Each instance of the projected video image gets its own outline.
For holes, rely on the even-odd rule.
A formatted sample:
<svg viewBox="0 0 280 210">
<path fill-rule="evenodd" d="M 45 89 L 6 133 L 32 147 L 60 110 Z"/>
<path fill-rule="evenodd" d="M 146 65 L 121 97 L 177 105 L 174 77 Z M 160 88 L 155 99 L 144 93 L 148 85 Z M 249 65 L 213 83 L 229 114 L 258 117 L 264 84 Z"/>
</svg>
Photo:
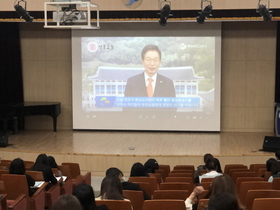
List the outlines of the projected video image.
<svg viewBox="0 0 280 210">
<path fill-rule="evenodd" d="M 82 108 L 85 113 L 109 111 L 118 112 L 126 110 L 170 110 L 178 112 L 212 112 L 214 108 L 215 78 L 215 37 L 81 37 L 82 99 Z"/>
</svg>

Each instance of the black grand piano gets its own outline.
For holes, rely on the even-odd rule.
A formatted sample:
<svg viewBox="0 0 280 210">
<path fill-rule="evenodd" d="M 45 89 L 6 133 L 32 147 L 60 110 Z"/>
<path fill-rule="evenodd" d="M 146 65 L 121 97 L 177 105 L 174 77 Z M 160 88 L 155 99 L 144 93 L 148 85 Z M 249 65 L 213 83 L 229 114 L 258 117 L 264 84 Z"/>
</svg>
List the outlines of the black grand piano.
<svg viewBox="0 0 280 210">
<path fill-rule="evenodd" d="M 43 102 L 29 101 L 25 101 L 25 102 L 18 104 L 10 106 L 0 106 L 0 121 L 1 119 L 0 127 L 2 122 L 2 130 L 6 131 L 10 129 L 14 132 L 19 129 L 24 129 L 25 127 L 24 123 L 25 117 L 25 116 L 34 115 L 44 115 L 51 116 L 53 119 L 53 131 L 56 132 L 57 130 L 57 118 L 58 116 L 61 112 L 60 102 Z"/>
</svg>

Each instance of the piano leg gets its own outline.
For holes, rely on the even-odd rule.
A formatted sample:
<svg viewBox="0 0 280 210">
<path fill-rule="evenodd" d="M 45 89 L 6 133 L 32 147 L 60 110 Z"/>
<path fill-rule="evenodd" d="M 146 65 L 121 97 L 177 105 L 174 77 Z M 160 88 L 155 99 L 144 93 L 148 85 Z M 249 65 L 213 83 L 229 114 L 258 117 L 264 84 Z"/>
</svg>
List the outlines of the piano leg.
<svg viewBox="0 0 280 210">
<path fill-rule="evenodd" d="M 57 130 L 57 116 L 52 116 L 53 118 L 53 129 L 55 133 Z"/>
</svg>

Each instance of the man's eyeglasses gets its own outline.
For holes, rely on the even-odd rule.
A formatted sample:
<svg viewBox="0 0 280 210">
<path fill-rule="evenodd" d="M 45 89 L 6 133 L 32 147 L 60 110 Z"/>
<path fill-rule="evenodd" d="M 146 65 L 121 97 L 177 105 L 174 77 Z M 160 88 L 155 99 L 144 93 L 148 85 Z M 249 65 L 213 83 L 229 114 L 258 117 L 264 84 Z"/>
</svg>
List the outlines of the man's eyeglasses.
<svg viewBox="0 0 280 210">
<path fill-rule="evenodd" d="M 146 58 L 143 60 L 147 63 L 153 63 L 151 62 L 155 63 L 159 63 L 160 61 L 160 59 L 158 58 L 150 59 L 152 58 Z"/>
</svg>

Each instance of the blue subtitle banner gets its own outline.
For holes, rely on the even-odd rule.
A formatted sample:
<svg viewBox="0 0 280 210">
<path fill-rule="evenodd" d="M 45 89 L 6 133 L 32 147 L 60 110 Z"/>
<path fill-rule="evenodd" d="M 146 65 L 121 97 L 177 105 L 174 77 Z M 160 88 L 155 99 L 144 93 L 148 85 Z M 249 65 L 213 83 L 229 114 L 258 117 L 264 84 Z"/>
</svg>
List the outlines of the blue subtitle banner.
<svg viewBox="0 0 280 210">
<path fill-rule="evenodd" d="M 126 108 L 200 108 L 200 98 L 198 97 L 144 97 L 127 97 L 105 96 L 96 96 L 95 99 L 96 104 L 94 105 L 98 108 L 121 108 L 119 107 Z"/>
</svg>

